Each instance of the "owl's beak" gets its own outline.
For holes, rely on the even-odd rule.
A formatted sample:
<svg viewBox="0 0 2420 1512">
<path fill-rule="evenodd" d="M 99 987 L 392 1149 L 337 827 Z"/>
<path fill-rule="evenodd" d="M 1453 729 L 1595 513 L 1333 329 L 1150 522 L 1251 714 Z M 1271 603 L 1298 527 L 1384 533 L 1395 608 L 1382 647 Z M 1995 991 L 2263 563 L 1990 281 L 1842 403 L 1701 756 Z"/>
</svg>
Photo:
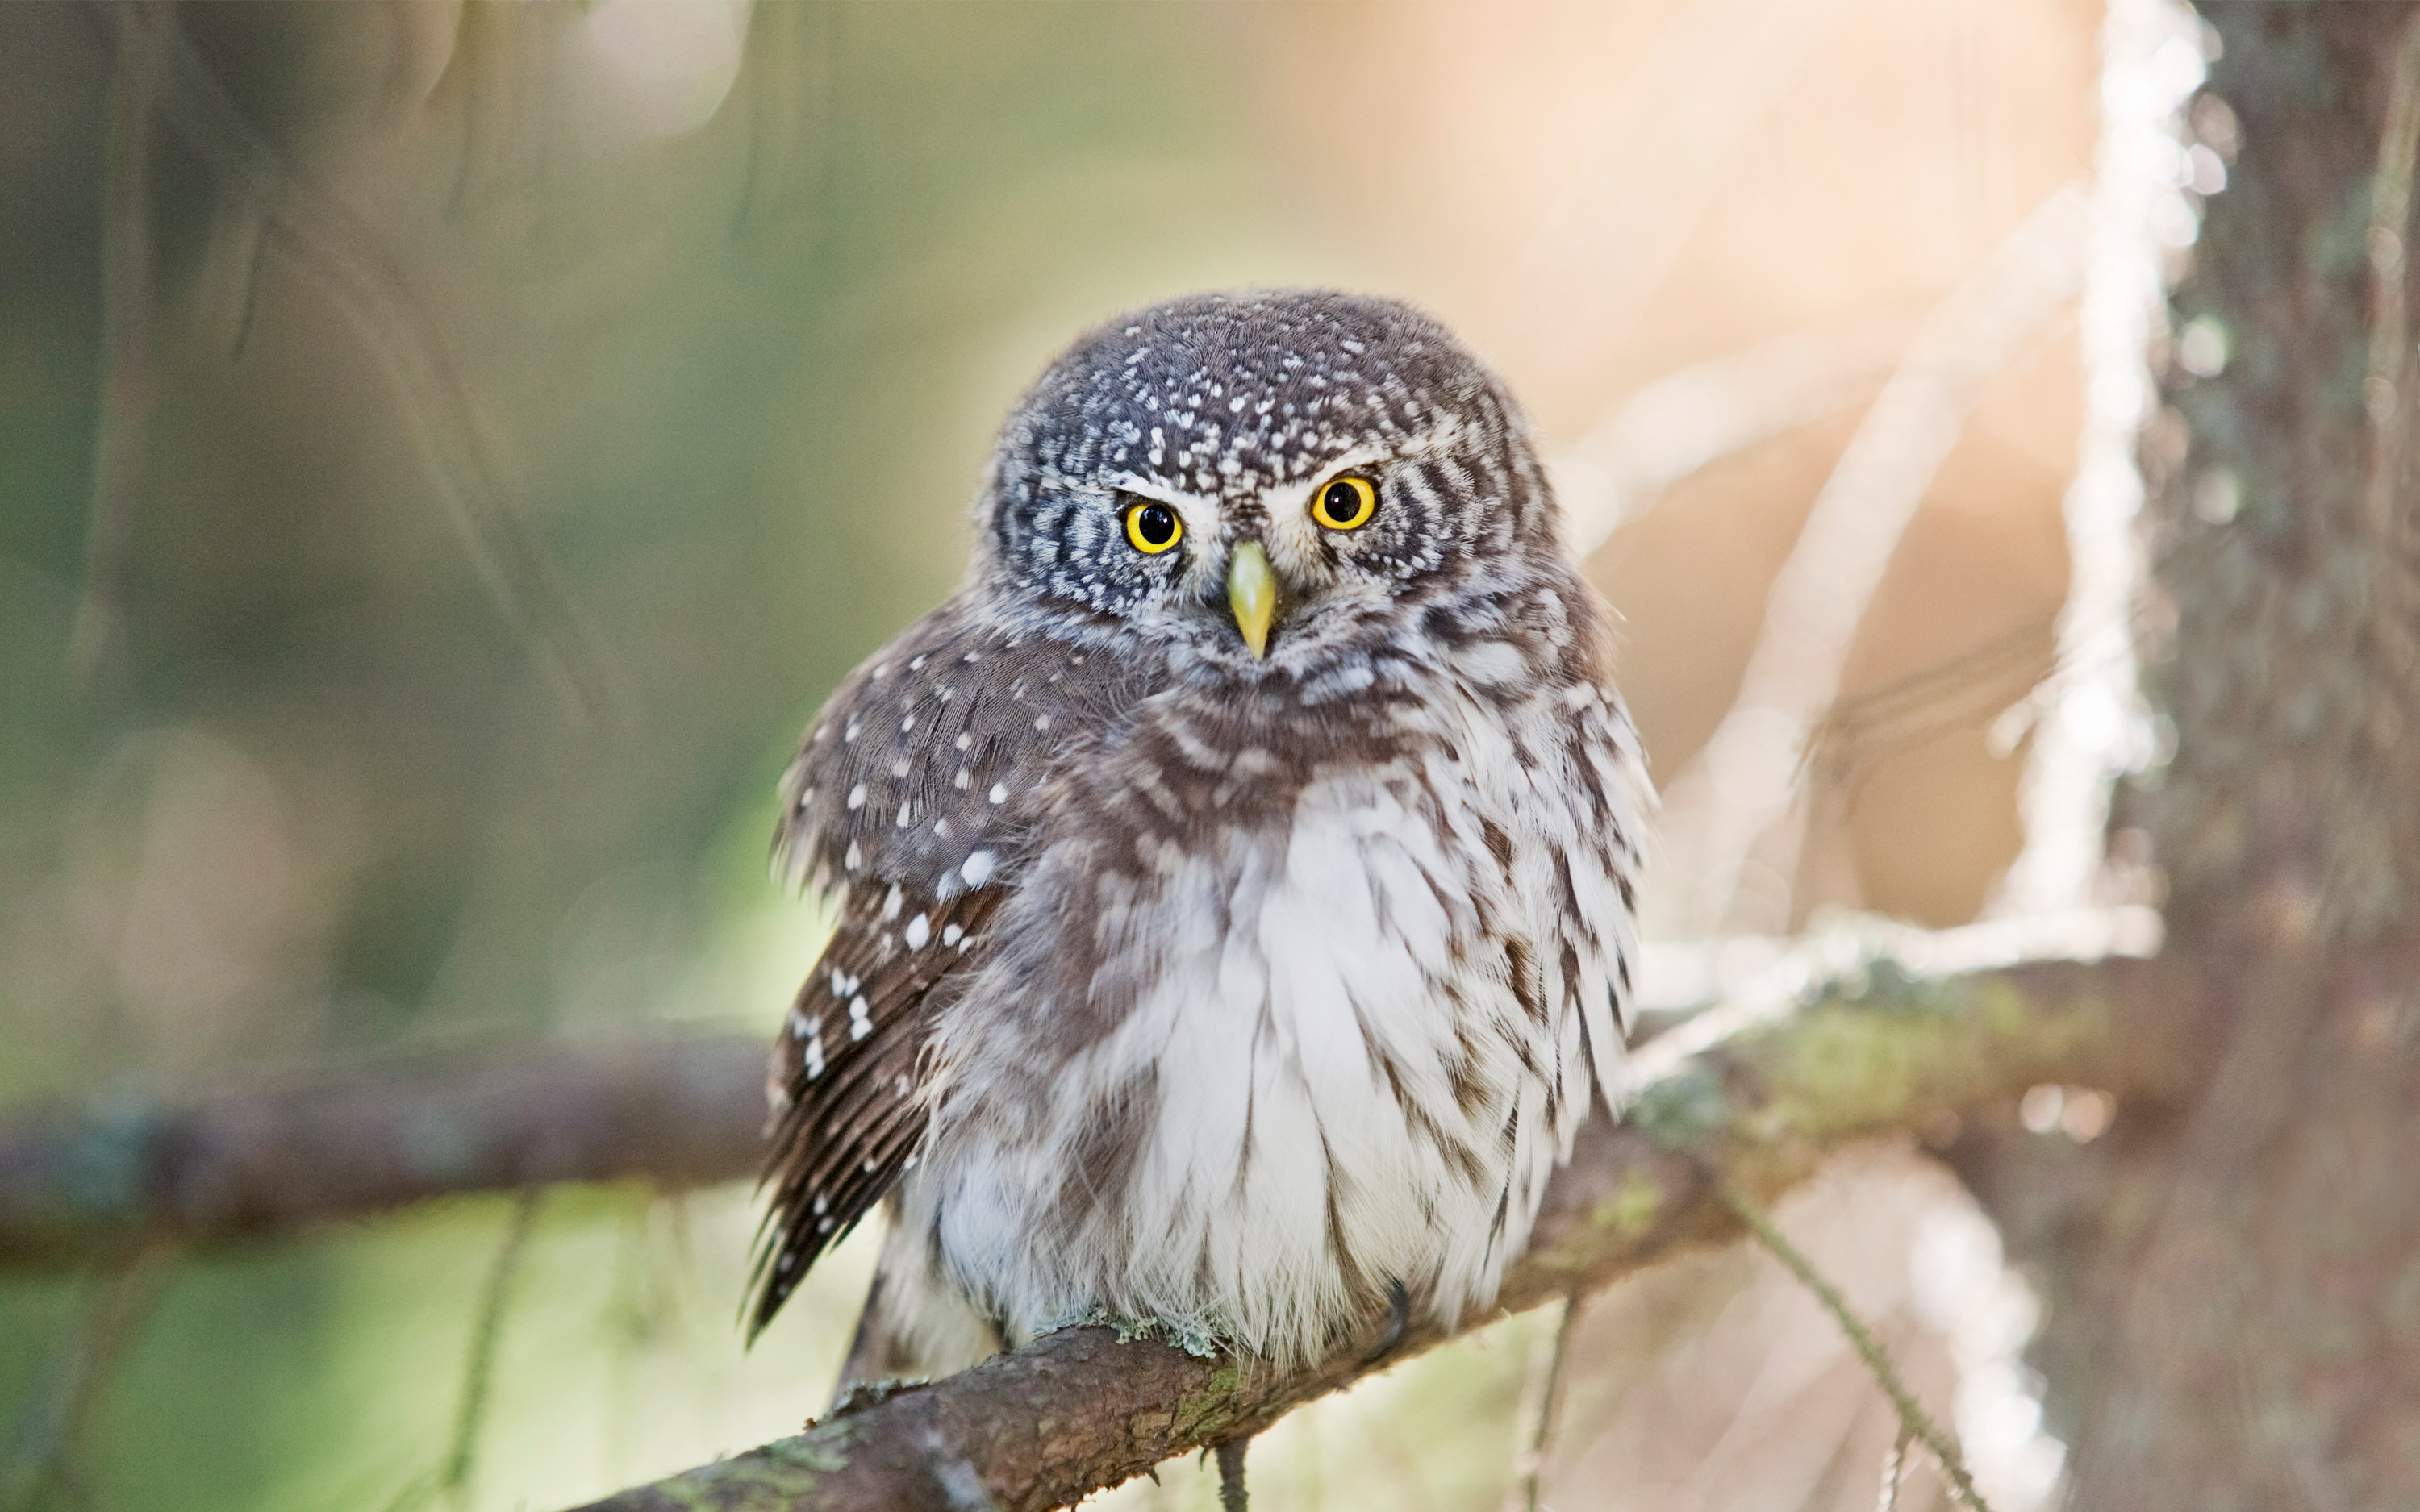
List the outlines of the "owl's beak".
<svg viewBox="0 0 2420 1512">
<path fill-rule="evenodd" d="M 1238 544 L 1232 552 L 1227 584 L 1229 604 L 1241 635 L 1256 658 L 1265 656 L 1268 635 L 1276 611 L 1279 594 L 1278 579 L 1260 542 L 1247 541 Z"/>
</svg>

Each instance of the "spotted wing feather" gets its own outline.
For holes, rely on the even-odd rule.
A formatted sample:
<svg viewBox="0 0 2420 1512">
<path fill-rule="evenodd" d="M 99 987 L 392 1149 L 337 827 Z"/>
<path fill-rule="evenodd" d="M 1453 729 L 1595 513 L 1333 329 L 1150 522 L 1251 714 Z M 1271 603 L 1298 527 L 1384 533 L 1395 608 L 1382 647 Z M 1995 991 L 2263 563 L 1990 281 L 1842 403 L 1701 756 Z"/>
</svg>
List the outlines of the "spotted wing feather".
<svg viewBox="0 0 2420 1512">
<path fill-rule="evenodd" d="M 846 679 L 810 729 L 783 783 L 784 810 L 776 850 L 788 875 L 818 892 L 895 881 L 946 903 L 1013 861 L 1030 795 L 1046 772 L 1132 702 L 1141 686 L 1135 671 L 1078 641 L 1038 634 L 971 609 L 962 598 L 943 606 L 912 626 Z"/>
<path fill-rule="evenodd" d="M 853 891 L 832 941 L 799 992 L 771 1059 L 768 1092 L 776 1111 L 766 1172 L 770 1199 L 753 1276 L 752 1333 L 768 1323 L 816 1259 L 848 1234 L 911 1163 L 928 1116 L 922 1060 L 936 988 L 962 975 L 1002 891 L 986 886 L 942 903 L 908 899 L 901 889 Z"/>
<path fill-rule="evenodd" d="M 1048 769 L 1118 714 L 1131 697 L 1122 669 L 1098 663 L 1086 672 L 1086 646 L 980 617 L 957 600 L 922 620 L 846 679 L 809 732 L 783 781 L 783 819 L 775 848 L 787 873 L 839 901 L 840 920 L 830 942 L 799 994 L 768 1069 L 772 1132 L 763 1180 L 771 1196 L 752 1279 L 752 1330 L 762 1330 L 817 1258 L 881 1199 L 911 1161 L 929 1118 L 925 1045 L 933 1016 L 985 955 L 985 927 L 1019 867 L 1029 841 L 1029 800 Z"/>
</svg>

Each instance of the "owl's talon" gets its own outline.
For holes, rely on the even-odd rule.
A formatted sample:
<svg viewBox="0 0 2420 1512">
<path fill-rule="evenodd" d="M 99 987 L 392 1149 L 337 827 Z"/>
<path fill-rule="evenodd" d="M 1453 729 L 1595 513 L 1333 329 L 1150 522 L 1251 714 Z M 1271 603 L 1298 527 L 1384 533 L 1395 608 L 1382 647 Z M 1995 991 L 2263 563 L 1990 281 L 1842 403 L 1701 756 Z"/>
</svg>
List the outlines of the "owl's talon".
<svg viewBox="0 0 2420 1512">
<path fill-rule="evenodd" d="M 1110 1328 L 1121 1345 L 1142 1339 L 1157 1338 L 1197 1358 L 1212 1359 L 1223 1352 L 1219 1338 L 1202 1327 L 1161 1319 L 1127 1317 L 1111 1313 L 1095 1304 L 1047 1323 L 1037 1332 L 1047 1334 L 1067 1328 L 1094 1326 Z"/>
<path fill-rule="evenodd" d="M 1387 1332 L 1378 1346 L 1362 1363 L 1363 1369 L 1374 1369 L 1388 1360 L 1401 1346 L 1408 1331 L 1409 1318 L 1409 1301 L 1406 1288 L 1399 1278 L 1391 1278 L 1388 1284 L 1388 1314 Z"/>
</svg>

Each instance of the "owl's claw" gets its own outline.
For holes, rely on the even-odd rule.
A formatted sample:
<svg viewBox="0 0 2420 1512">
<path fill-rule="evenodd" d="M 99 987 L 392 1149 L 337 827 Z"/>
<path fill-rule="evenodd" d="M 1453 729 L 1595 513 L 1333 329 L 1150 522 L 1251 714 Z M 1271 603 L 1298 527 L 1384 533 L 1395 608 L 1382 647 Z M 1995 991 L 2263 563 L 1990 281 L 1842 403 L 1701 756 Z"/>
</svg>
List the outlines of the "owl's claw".
<svg viewBox="0 0 2420 1512">
<path fill-rule="evenodd" d="M 1409 1301 L 1406 1288 L 1399 1278 L 1390 1278 L 1388 1285 L 1388 1317 L 1387 1331 L 1377 1348 L 1362 1361 L 1362 1369 L 1374 1369 L 1388 1360 L 1401 1346 L 1408 1331 L 1409 1318 Z"/>
</svg>

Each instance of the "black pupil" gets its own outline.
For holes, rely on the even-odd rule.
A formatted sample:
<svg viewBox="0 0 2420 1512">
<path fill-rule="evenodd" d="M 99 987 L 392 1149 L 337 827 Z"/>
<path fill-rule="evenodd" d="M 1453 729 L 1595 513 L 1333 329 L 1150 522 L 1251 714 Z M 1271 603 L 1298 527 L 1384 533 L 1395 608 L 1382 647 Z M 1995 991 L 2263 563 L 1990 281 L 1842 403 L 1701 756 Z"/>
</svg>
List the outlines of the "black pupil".
<svg viewBox="0 0 2420 1512">
<path fill-rule="evenodd" d="M 1155 503 L 1143 506 L 1137 512 L 1136 526 L 1138 536 L 1146 544 L 1155 548 L 1167 546 L 1175 538 L 1176 521 L 1171 510 L 1168 506 Z"/>
<path fill-rule="evenodd" d="M 1357 492 L 1348 484 L 1339 482 L 1329 486 L 1325 495 L 1324 508 L 1330 519 L 1342 521 L 1352 518 L 1360 506 Z"/>
</svg>

